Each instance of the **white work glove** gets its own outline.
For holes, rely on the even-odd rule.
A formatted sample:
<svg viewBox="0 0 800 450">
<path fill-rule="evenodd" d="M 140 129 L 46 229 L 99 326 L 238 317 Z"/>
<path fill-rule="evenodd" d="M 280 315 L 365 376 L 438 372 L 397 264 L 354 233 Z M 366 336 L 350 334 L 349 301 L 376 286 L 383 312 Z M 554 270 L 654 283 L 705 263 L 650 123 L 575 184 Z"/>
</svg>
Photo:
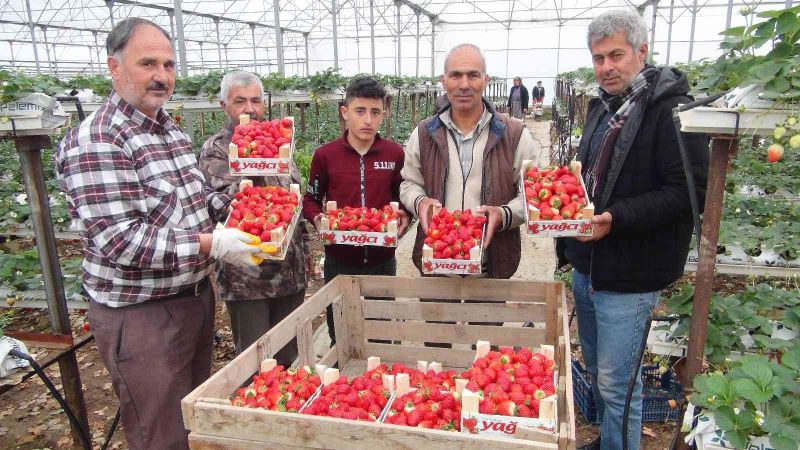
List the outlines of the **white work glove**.
<svg viewBox="0 0 800 450">
<path fill-rule="evenodd" d="M 255 254 L 261 252 L 259 245 L 261 240 L 256 236 L 252 235 L 235 228 L 218 228 L 213 231 L 210 256 L 218 260 L 238 266 L 243 267 L 254 267 L 259 265 L 263 260 Z"/>
</svg>

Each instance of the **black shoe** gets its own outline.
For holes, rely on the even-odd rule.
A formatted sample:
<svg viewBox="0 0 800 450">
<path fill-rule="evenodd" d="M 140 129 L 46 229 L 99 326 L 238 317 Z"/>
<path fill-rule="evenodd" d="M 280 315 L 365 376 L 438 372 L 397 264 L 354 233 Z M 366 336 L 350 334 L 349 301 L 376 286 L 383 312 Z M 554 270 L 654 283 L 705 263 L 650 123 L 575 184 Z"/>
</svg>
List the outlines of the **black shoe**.
<svg viewBox="0 0 800 450">
<path fill-rule="evenodd" d="M 576 448 L 578 450 L 600 450 L 601 437 L 597 437 L 597 438 L 590 442 Z"/>
</svg>

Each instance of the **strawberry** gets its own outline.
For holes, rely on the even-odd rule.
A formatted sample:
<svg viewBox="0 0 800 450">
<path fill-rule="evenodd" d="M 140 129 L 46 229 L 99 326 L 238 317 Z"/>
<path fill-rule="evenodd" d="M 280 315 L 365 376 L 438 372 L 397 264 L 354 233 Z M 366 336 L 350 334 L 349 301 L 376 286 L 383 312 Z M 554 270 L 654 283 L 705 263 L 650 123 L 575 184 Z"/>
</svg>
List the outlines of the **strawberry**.
<svg viewBox="0 0 800 450">
<path fill-rule="evenodd" d="M 508 395 L 508 396 L 511 401 L 512 401 L 517 405 L 525 404 L 524 403 L 526 398 L 524 393 L 520 392 L 513 392 Z"/>
<path fill-rule="evenodd" d="M 479 412 L 482 414 L 495 414 L 496 408 L 494 403 L 491 399 L 485 398 L 479 405 Z"/>
<path fill-rule="evenodd" d="M 507 416 L 515 416 L 517 411 L 517 406 L 512 400 L 507 400 L 497 404 L 497 414 Z"/>
<path fill-rule="evenodd" d="M 422 420 L 422 418 L 419 411 L 412 411 L 406 415 L 406 420 L 408 425 L 411 426 L 417 426 Z"/>
</svg>

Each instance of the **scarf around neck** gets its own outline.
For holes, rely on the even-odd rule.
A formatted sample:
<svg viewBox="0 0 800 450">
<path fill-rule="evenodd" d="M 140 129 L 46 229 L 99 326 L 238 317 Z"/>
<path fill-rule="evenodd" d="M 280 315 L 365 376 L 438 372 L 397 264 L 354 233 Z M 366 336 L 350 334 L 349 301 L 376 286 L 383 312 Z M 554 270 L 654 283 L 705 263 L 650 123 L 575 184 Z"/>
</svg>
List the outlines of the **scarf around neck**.
<svg viewBox="0 0 800 450">
<path fill-rule="evenodd" d="M 648 64 L 634 79 L 630 85 L 619 95 L 608 94 L 603 88 L 599 88 L 599 97 L 608 112 L 614 113 L 608 122 L 608 128 L 602 138 L 600 149 L 590 159 L 586 174 L 586 183 L 592 202 L 596 200 L 601 192 L 607 170 L 616 140 L 635 105 L 639 102 L 658 73 L 658 69 Z"/>
</svg>

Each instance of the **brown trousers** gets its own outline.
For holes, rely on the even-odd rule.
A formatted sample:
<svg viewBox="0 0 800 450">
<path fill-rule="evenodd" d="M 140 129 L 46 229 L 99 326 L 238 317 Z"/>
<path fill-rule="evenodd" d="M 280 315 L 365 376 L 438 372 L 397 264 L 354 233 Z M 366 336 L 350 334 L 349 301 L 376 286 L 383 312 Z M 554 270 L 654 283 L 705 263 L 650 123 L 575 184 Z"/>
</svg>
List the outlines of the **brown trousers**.
<svg viewBox="0 0 800 450">
<path fill-rule="evenodd" d="M 235 300 L 225 302 L 230 317 L 233 339 L 237 355 L 246 349 L 296 309 L 303 304 L 305 297 L 305 288 L 297 293 L 282 297 L 252 300 Z M 278 363 L 288 368 L 297 357 L 298 351 L 296 339 L 292 339 L 282 350 L 278 351 L 274 357 Z"/>
<path fill-rule="evenodd" d="M 210 376 L 215 311 L 213 294 L 209 283 L 205 280 L 196 291 L 184 293 L 165 299 L 154 300 L 115 309 L 92 301 L 87 317 L 95 336 L 96 346 L 112 380 L 113 388 L 120 402 L 121 418 L 129 448 L 133 450 L 188 449 L 188 433 L 184 426 L 180 404 L 181 399 Z"/>
</svg>

